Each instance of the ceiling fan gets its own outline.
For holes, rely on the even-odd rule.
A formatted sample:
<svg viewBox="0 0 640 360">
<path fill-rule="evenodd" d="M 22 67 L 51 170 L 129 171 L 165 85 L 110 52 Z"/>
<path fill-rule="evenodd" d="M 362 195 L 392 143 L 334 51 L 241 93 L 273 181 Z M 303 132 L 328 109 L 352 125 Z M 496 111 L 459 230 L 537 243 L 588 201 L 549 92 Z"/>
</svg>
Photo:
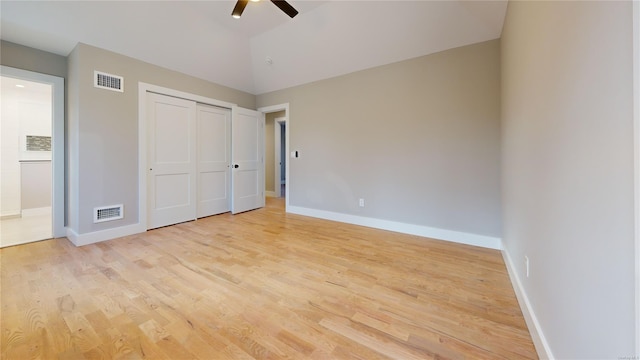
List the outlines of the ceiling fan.
<svg viewBox="0 0 640 360">
<path fill-rule="evenodd" d="M 298 11 L 286 1 L 282 0 L 269 0 L 274 4 L 290 17 L 293 18 L 298 14 Z M 238 0 L 233 10 L 232 15 L 235 18 L 240 18 L 249 0 Z M 253 1 L 260 1 L 258 0 L 250 0 Z"/>
</svg>

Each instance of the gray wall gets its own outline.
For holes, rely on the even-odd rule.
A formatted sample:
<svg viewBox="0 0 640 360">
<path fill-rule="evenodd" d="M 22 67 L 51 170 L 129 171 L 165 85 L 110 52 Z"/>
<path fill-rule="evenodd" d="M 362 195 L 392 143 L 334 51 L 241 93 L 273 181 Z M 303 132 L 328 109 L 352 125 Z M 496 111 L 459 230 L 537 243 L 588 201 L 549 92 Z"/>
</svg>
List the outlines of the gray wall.
<svg viewBox="0 0 640 360">
<path fill-rule="evenodd" d="M 68 136 L 70 148 L 68 162 L 70 175 L 69 208 L 69 227 L 78 234 L 138 223 L 138 82 L 143 82 L 237 104 L 247 108 L 255 108 L 255 96 L 250 94 L 205 81 L 134 59 L 84 44 L 78 44 L 69 57 Z M 94 69 L 124 77 L 124 93 L 94 88 L 93 81 Z M 94 207 L 124 203 L 124 219 L 115 221 L 93 224 L 92 212 Z"/>
<path fill-rule="evenodd" d="M 379 67 L 275 92 L 257 95 L 258 107 L 290 102 L 290 151 L 299 151 L 300 159 L 290 159 L 290 201 L 291 205 L 496 237 L 501 235 L 499 160 L 500 130 L 500 77 L 499 40 L 494 40 Z M 358 208 L 358 198 L 364 198 L 366 207 Z"/>
<path fill-rule="evenodd" d="M 616 358 L 633 357 L 635 340 L 639 336 L 634 329 L 634 177 L 633 171 L 632 2 L 515 2 L 509 3 L 502 39 L 502 169 L 504 223 L 503 240 L 508 254 L 554 356 L 559 359 Z M 524 256 L 530 258 L 530 277 L 525 276 Z"/>
<path fill-rule="evenodd" d="M 39 50 L 21 45 L 1 40 L 0 43 L 0 62 L 2 65 L 65 78 L 67 77 L 67 58 L 63 56 L 58 55 Z"/>
</svg>

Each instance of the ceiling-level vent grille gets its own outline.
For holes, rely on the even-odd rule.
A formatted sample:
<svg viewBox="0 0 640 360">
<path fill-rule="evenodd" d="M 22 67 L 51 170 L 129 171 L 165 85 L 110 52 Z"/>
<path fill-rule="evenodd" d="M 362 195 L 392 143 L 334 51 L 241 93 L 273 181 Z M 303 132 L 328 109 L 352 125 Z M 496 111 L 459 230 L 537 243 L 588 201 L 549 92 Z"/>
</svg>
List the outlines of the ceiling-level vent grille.
<svg viewBox="0 0 640 360">
<path fill-rule="evenodd" d="M 123 205 L 121 204 L 119 205 L 108 206 L 102 207 L 94 208 L 94 223 L 96 223 L 115 220 L 123 218 Z"/>
<path fill-rule="evenodd" d="M 98 71 L 94 71 L 94 86 L 98 88 L 104 89 L 121 92 L 124 92 L 124 81 L 123 77 L 102 72 Z"/>
</svg>

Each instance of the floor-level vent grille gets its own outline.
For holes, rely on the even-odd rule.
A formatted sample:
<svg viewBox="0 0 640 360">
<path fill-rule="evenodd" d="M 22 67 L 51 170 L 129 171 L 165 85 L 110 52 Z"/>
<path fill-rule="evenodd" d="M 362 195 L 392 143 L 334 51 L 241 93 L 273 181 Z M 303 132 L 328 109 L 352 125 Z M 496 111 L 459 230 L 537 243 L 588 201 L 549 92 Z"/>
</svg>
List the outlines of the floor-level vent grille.
<svg viewBox="0 0 640 360">
<path fill-rule="evenodd" d="M 113 75 L 98 71 L 94 71 L 94 87 L 120 92 L 124 92 L 124 80 L 122 76 Z"/>
<path fill-rule="evenodd" d="M 94 223 L 96 223 L 115 220 L 123 218 L 123 205 L 122 204 L 118 205 L 94 208 Z"/>
</svg>

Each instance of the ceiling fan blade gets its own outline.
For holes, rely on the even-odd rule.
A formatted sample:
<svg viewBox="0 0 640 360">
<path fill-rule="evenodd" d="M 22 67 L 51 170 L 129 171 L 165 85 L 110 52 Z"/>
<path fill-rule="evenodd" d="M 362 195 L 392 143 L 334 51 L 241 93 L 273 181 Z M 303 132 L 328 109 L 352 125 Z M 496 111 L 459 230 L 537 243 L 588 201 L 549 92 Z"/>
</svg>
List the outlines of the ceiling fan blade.
<svg viewBox="0 0 640 360">
<path fill-rule="evenodd" d="M 274 4 L 289 16 L 292 18 L 296 16 L 298 13 L 298 11 L 290 5 L 287 1 L 281 0 L 271 0 Z"/>
<path fill-rule="evenodd" d="M 238 0 L 233 10 L 232 15 L 233 17 L 238 18 L 241 16 L 249 0 Z"/>
</svg>

